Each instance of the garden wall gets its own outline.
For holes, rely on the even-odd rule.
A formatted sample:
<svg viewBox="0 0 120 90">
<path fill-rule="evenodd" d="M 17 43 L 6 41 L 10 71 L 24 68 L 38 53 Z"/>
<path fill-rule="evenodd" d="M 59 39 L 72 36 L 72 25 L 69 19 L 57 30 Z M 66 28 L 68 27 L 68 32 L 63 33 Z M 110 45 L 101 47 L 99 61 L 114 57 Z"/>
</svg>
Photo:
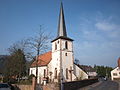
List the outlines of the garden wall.
<svg viewBox="0 0 120 90">
<path fill-rule="evenodd" d="M 33 90 L 32 85 L 13 85 L 15 90 Z"/>
<path fill-rule="evenodd" d="M 76 90 L 83 87 L 90 85 L 94 83 L 98 82 L 98 79 L 88 79 L 86 80 L 77 81 L 67 82 L 63 83 L 63 90 Z"/>
</svg>

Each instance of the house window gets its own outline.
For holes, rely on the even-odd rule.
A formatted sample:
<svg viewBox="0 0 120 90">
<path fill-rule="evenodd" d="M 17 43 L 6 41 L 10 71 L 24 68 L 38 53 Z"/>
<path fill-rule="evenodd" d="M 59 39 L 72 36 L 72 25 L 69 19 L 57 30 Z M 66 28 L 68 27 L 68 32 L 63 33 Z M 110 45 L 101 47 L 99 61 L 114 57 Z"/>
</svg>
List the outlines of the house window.
<svg viewBox="0 0 120 90">
<path fill-rule="evenodd" d="M 117 76 L 117 73 L 113 73 L 113 76 Z"/>
<path fill-rule="evenodd" d="M 55 42 L 55 50 L 57 50 L 57 44 Z"/>
<path fill-rule="evenodd" d="M 68 68 L 66 68 L 66 79 L 68 79 Z"/>
<path fill-rule="evenodd" d="M 68 44 L 66 40 L 65 45 L 65 49 L 68 49 Z"/>
<path fill-rule="evenodd" d="M 57 79 L 57 68 L 55 68 L 55 79 Z"/>
<path fill-rule="evenodd" d="M 46 75 L 46 69 L 44 69 L 44 79 Z"/>
</svg>

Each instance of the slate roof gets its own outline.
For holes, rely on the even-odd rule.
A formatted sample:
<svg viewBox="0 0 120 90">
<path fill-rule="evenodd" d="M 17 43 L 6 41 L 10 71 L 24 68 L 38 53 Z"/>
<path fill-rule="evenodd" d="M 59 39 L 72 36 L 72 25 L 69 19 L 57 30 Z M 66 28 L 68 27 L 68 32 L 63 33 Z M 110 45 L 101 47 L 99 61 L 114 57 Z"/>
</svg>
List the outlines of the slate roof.
<svg viewBox="0 0 120 90">
<path fill-rule="evenodd" d="M 81 65 L 74 63 L 76 65 L 84 71 L 87 72 L 96 72 L 96 70 L 90 66 L 85 65 Z"/>
<path fill-rule="evenodd" d="M 80 68 L 87 72 L 96 72 L 96 70 L 90 66 L 84 65 L 80 65 Z"/>
<path fill-rule="evenodd" d="M 60 38 L 61 39 L 63 39 L 73 41 L 73 40 L 67 37 L 66 27 L 65 23 L 64 14 L 63 8 L 63 4 L 61 2 L 61 5 L 59 17 L 58 28 L 57 36 L 54 40 L 50 41 L 52 42 Z"/>
</svg>

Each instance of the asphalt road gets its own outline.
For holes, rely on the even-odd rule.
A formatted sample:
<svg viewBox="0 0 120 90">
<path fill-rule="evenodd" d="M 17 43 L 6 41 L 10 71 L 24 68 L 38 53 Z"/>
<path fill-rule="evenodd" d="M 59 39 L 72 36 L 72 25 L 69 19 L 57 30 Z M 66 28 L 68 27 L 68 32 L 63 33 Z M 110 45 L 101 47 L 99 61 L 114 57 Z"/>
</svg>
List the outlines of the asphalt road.
<svg viewBox="0 0 120 90">
<path fill-rule="evenodd" d="M 101 83 L 95 86 L 93 86 L 91 85 L 86 88 L 78 89 L 81 90 L 119 90 L 119 84 L 117 82 L 111 81 L 102 81 Z"/>
</svg>

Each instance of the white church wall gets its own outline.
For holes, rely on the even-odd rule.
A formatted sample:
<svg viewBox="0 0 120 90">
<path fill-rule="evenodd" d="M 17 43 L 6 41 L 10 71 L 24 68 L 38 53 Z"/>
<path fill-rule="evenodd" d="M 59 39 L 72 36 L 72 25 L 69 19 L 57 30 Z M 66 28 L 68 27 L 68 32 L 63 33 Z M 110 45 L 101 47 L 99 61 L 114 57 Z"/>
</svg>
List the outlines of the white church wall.
<svg viewBox="0 0 120 90">
<path fill-rule="evenodd" d="M 62 45 L 61 44 L 62 52 L 62 57 L 61 55 L 62 61 L 63 75 L 65 79 L 66 82 L 66 80 L 69 81 L 70 81 L 70 76 L 71 78 L 69 70 L 73 70 L 73 53 L 72 42 L 67 40 L 62 40 L 61 39 Z M 68 69 L 68 79 L 66 77 L 66 69 Z M 65 43 L 67 41 L 67 44 L 68 46 L 66 50 Z M 72 74 L 72 78 L 73 80 L 73 76 Z"/>
<path fill-rule="evenodd" d="M 49 65 L 49 68 L 52 73 L 52 79 L 54 79 L 55 75 L 55 68 L 57 68 L 57 76 L 60 72 L 60 39 L 57 40 L 53 42 L 52 43 L 52 59 Z M 56 44 L 57 48 L 55 50 L 55 46 Z"/>
<path fill-rule="evenodd" d="M 50 63 L 49 68 L 53 73 L 52 78 L 54 78 L 55 71 L 54 73 L 54 71 L 56 67 L 58 71 L 57 74 L 61 73 L 60 72 L 60 57 L 62 61 L 62 66 L 64 79 L 66 79 L 66 68 L 68 68 L 68 70 L 72 69 L 73 71 L 73 51 L 72 42 L 67 40 L 62 39 L 59 39 L 53 42 L 52 43 L 52 61 Z M 68 77 L 69 77 L 68 81 L 70 81 L 70 73 L 68 73 Z M 67 47 L 68 47 L 66 50 L 65 43 L 67 41 Z"/>
<path fill-rule="evenodd" d="M 73 59 L 72 61 L 73 57 L 72 59 L 72 53 L 71 52 L 67 52 L 68 51 L 64 52 L 66 51 L 62 51 L 62 61 L 63 75 L 66 80 L 66 69 L 71 70 L 73 70 Z M 68 73 L 68 81 L 70 81 L 70 73 Z M 67 54 L 67 55 L 66 57 L 66 52 Z"/>
<path fill-rule="evenodd" d="M 67 41 L 68 47 L 67 51 L 68 50 L 69 51 L 73 51 L 72 42 L 70 41 L 62 39 L 61 38 L 62 44 L 61 43 L 62 47 L 61 46 L 62 50 L 63 50 L 67 49 L 65 47 L 65 42 Z"/>
<path fill-rule="evenodd" d="M 52 43 L 52 52 L 60 50 L 60 39 L 57 40 L 53 42 Z M 55 45 L 57 45 L 57 49 L 55 49 Z"/>
<path fill-rule="evenodd" d="M 45 76 L 47 76 L 47 66 L 41 66 L 43 67 L 38 67 L 38 76 L 37 83 L 41 83 L 39 82 L 43 83 L 44 75 L 44 70 L 46 70 L 46 72 Z M 36 67 L 32 67 L 31 66 L 29 75 L 34 74 L 36 77 Z"/>
<path fill-rule="evenodd" d="M 78 79 L 83 80 L 84 79 L 88 79 L 88 75 L 80 68 L 76 65 L 74 63 L 74 73 Z"/>
</svg>

